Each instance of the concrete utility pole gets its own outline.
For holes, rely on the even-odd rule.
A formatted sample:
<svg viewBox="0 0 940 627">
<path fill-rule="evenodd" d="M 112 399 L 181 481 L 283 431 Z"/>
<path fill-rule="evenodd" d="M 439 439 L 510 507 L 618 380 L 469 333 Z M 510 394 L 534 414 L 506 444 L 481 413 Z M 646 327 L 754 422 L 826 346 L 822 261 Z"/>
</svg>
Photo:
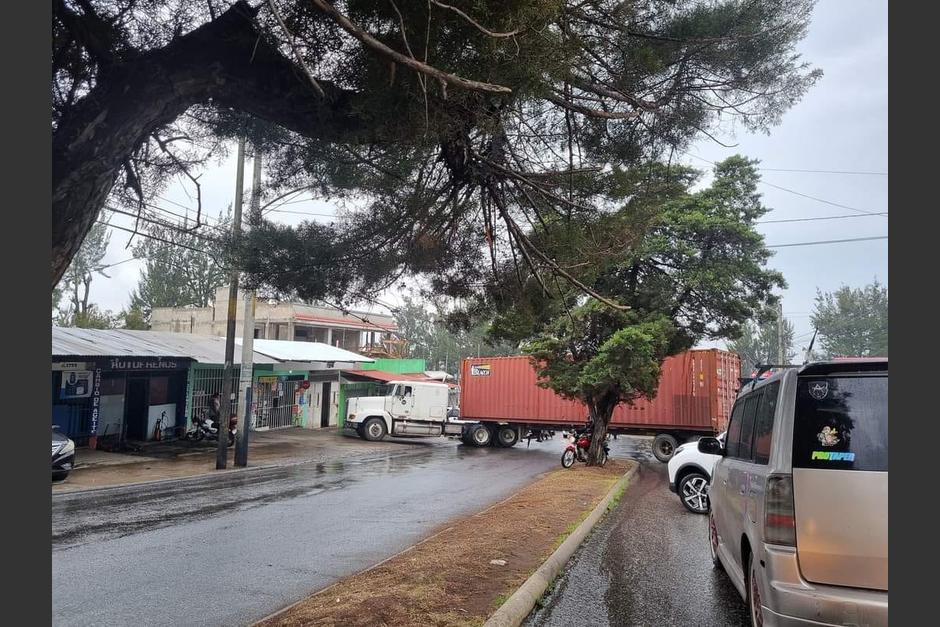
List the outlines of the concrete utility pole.
<svg viewBox="0 0 940 627">
<path fill-rule="evenodd" d="M 778 341 L 777 356 L 777 363 L 782 365 L 785 364 L 785 356 L 783 332 L 784 325 L 783 324 L 783 314 L 782 301 L 778 303 L 777 322 L 777 337 Z"/>
<path fill-rule="evenodd" d="M 218 440 L 216 469 L 225 469 L 227 462 L 227 448 L 228 420 L 233 413 L 233 368 L 235 341 L 237 300 L 239 276 L 239 270 L 236 263 L 230 270 L 230 279 L 227 316 L 225 358 L 223 374 L 220 424 L 218 426 Z M 245 138 L 241 136 L 238 143 L 235 199 L 233 221 L 233 239 L 237 242 L 240 236 L 241 219 L 243 195 Z"/>
<path fill-rule="evenodd" d="M 251 399 L 253 388 L 253 355 L 254 317 L 256 301 L 255 290 L 247 290 L 244 294 L 242 357 L 239 388 L 241 392 L 238 415 L 241 427 L 235 445 L 235 465 L 241 467 L 247 466 L 248 443 L 251 417 Z M 253 141 L 254 153 L 252 187 L 248 223 L 253 227 L 260 222 L 261 177 L 262 161 L 260 143 L 257 138 Z"/>
</svg>

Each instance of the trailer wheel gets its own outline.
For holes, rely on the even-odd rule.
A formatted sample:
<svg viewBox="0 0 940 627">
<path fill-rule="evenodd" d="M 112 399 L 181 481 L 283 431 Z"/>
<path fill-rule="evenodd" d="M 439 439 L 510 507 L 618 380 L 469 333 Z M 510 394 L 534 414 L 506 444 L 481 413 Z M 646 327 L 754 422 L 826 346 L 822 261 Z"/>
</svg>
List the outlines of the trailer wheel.
<svg viewBox="0 0 940 627">
<path fill-rule="evenodd" d="M 478 447 L 484 447 L 490 444 L 492 439 L 492 435 L 489 429 L 482 423 L 471 428 L 469 434 L 469 441 L 474 445 Z"/>
<path fill-rule="evenodd" d="M 652 450 L 654 457 L 661 462 L 665 463 L 669 461 L 673 455 L 678 445 L 676 438 L 669 434 L 661 433 L 655 436 L 652 445 Z"/>
<path fill-rule="evenodd" d="M 501 447 L 509 448 L 514 446 L 518 441 L 518 433 L 516 429 L 508 425 L 503 425 L 498 427 L 496 434 L 496 443 Z"/>
</svg>

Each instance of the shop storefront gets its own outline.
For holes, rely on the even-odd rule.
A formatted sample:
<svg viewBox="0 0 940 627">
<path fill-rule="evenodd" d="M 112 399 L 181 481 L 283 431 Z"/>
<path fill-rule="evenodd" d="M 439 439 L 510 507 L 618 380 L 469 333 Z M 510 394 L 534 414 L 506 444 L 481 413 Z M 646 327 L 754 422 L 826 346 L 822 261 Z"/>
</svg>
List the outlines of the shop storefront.
<svg viewBox="0 0 940 627">
<path fill-rule="evenodd" d="M 81 444 L 94 444 L 97 439 L 126 439 L 142 441 L 155 439 L 158 432 L 172 431 L 184 422 L 187 376 L 191 360 L 177 357 L 99 357 L 80 361 L 53 361 L 52 369 L 53 424 L 58 425 L 61 431 Z"/>
</svg>

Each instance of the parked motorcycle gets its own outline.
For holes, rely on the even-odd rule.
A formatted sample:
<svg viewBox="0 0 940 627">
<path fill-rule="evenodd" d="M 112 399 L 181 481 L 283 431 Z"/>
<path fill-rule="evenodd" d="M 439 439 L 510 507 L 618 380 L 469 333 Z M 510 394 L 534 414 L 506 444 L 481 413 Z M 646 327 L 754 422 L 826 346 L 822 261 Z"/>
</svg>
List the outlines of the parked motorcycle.
<svg viewBox="0 0 940 627">
<path fill-rule="evenodd" d="M 579 461 L 583 463 L 587 463 L 587 455 L 591 442 L 593 427 L 589 425 L 584 428 L 573 433 L 572 439 L 567 446 L 562 456 L 562 467 L 567 468 L 572 467 L 575 461 Z M 609 433 L 603 445 L 600 462 L 601 466 L 605 465 L 609 456 L 609 448 L 606 441 L 610 438 Z"/>
<path fill-rule="evenodd" d="M 204 440 L 218 440 L 218 426 L 216 422 L 208 418 L 204 409 L 198 415 L 192 418 L 193 427 L 185 434 L 185 439 L 196 442 Z M 237 432 L 237 417 L 233 416 L 229 419 L 228 432 L 228 446 L 233 446 Z"/>
</svg>

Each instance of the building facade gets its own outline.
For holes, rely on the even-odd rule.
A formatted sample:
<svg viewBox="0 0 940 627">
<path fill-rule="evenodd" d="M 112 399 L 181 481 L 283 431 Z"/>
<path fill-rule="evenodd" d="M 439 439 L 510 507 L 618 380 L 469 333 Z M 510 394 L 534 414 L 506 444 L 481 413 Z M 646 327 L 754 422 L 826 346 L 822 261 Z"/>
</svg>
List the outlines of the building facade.
<svg viewBox="0 0 940 627">
<path fill-rule="evenodd" d="M 394 353 L 398 328 L 393 317 L 385 314 L 352 311 L 347 314 L 331 307 L 257 299 L 255 313 L 254 337 L 261 339 L 318 342 L 357 353 L 381 355 Z M 151 330 L 200 335 L 225 336 L 227 320 L 228 286 L 217 289 L 213 306 L 197 307 L 154 308 L 151 317 Z M 243 336 L 244 314 L 240 291 L 236 317 L 236 337 Z"/>
</svg>

